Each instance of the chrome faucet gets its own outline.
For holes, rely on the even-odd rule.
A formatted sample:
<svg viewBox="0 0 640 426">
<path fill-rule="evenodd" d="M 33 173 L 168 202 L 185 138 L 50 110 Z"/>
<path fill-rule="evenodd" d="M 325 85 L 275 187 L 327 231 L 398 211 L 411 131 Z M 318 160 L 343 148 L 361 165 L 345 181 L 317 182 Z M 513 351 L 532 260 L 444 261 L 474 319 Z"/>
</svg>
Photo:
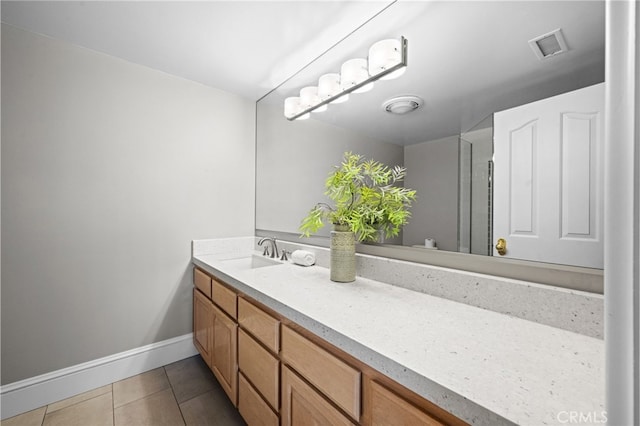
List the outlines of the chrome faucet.
<svg viewBox="0 0 640 426">
<path fill-rule="evenodd" d="M 269 251 L 269 245 L 265 246 L 263 253 L 264 256 L 270 256 L 271 258 L 275 258 L 279 257 L 278 250 L 276 242 L 276 237 L 264 237 L 259 240 L 258 243 L 259 246 L 262 246 L 265 241 L 269 241 L 271 243 L 271 247 L 272 249 L 270 253 Z"/>
</svg>

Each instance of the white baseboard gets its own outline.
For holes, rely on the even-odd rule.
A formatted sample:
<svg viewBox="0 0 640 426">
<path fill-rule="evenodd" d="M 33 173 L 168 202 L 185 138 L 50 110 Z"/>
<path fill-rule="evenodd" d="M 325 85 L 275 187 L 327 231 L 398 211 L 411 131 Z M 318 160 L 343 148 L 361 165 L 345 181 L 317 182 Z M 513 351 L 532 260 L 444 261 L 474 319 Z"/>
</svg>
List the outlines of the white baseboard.
<svg viewBox="0 0 640 426">
<path fill-rule="evenodd" d="M 198 353 L 193 343 L 193 333 L 181 336 L 98 359 L 6 385 L 0 388 L 0 416 L 2 420 L 123 379 L 156 368 L 190 357 Z"/>
</svg>

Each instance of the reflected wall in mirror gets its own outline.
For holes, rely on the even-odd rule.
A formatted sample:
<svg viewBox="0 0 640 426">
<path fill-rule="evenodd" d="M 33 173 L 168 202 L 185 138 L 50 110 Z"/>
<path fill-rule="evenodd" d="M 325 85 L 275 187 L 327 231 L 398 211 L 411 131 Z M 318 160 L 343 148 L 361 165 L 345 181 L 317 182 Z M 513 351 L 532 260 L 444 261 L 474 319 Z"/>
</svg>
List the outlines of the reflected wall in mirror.
<svg viewBox="0 0 640 426">
<path fill-rule="evenodd" d="M 403 165 L 408 167 L 406 185 L 417 190 L 419 198 L 412 209 L 413 216 L 400 237 L 384 243 L 402 245 L 425 251 L 425 238 L 435 239 L 438 250 L 490 255 L 494 244 L 492 198 L 493 113 L 604 82 L 604 1 L 543 2 L 396 2 L 258 102 L 257 111 L 256 229 L 289 234 L 298 241 L 298 225 L 310 208 L 318 202 L 325 201 L 323 184 L 328 173 L 340 162 L 345 151 L 351 151 L 390 165 Z M 327 112 L 312 113 L 310 120 L 288 121 L 283 114 L 284 98 L 298 95 L 300 88 L 316 84 L 320 75 L 339 71 L 341 62 L 353 57 L 366 56 L 368 47 L 377 40 L 401 37 L 408 39 L 408 65 L 406 73 L 398 79 L 376 82 L 372 91 L 351 95 L 348 102 L 329 106 Z M 568 51 L 540 61 L 528 41 L 559 28 L 567 41 Z M 388 99 L 400 95 L 416 95 L 424 100 L 424 106 L 406 115 L 393 115 L 383 111 L 382 104 Z M 329 236 L 328 228 L 319 235 Z"/>
</svg>

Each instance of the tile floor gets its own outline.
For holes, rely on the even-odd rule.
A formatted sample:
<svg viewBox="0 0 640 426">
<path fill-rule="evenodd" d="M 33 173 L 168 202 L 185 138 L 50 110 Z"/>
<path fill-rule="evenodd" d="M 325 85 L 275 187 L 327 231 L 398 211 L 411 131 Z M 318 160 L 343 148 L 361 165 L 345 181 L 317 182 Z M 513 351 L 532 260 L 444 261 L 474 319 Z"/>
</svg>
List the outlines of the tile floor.
<svg viewBox="0 0 640 426">
<path fill-rule="evenodd" d="M 231 426 L 246 425 L 200 356 L 194 356 L 88 392 L 31 411 L 2 421 L 1 426 L 141 426 L 146 425 L 153 426 L 202 425 Z"/>
</svg>

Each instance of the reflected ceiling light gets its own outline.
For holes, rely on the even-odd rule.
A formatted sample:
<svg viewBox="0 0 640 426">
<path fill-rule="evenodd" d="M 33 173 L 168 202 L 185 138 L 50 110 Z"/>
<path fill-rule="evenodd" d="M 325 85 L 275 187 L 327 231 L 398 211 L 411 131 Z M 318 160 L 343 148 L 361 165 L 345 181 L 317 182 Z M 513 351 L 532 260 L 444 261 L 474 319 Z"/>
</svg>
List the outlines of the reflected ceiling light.
<svg viewBox="0 0 640 426">
<path fill-rule="evenodd" d="M 401 40 L 393 39 L 388 39 L 377 42 L 369 48 L 368 65 L 368 71 L 370 75 L 374 75 L 392 68 L 402 61 L 402 47 Z M 383 80 L 388 80 L 398 78 L 406 71 L 406 67 L 402 67 L 379 78 Z"/>
<path fill-rule="evenodd" d="M 367 64 L 367 59 L 359 58 L 354 59 L 350 59 L 343 64 L 341 68 L 340 78 L 341 89 L 344 91 L 352 88 L 356 86 L 360 86 L 358 88 L 354 88 L 353 93 L 363 93 L 369 91 L 373 88 L 373 81 L 363 85 L 362 83 L 368 81 L 370 77 Z"/>
<path fill-rule="evenodd" d="M 331 73 L 322 75 L 318 82 L 318 86 L 311 86 L 303 88 L 300 92 L 300 97 L 285 98 L 285 117 L 289 120 L 308 118 L 311 111 L 324 111 L 329 103 L 340 103 L 348 100 L 348 93 L 362 93 L 372 89 L 374 81 L 381 79 L 389 79 L 396 78 L 403 74 L 407 65 L 407 40 L 402 36 L 399 40 L 393 39 L 379 41 L 370 47 L 368 59 L 360 58 L 347 60 L 341 67 L 341 74 Z"/>
<path fill-rule="evenodd" d="M 382 108 L 387 112 L 398 115 L 406 114 L 415 110 L 422 106 L 424 102 L 421 98 L 412 95 L 410 96 L 400 96 L 392 98 L 386 101 L 382 104 Z"/>
<path fill-rule="evenodd" d="M 342 92 L 342 89 L 340 83 L 340 74 L 336 73 L 329 73 L 324 75 L 319 78 L 318 89 L 318 95 L 322 101 L 338 96 L 338 97 L 329 103 L 335 104 L 344 102 L 348 100 L 349 96 L 348 94 L 344 94 L 341 96 L 339 96 Z"/>
<path fill-rule="evenodd" d="M 326 111 L 328 105 L 318 105 L 322 102 L 318 94 L 318 87 L 314 86 L 309 86 L 304 88 L 300 92 L 300 104 L 301 108 L 306 109 L 314 108 L 311 110 L 314 112 L 319 112 Z"/>
<path fill-rule="evenodd" d="M 284 108 L 284 113 L 285 117 L 289 119 L 293 119 L 292 116 L 300 120 L 304 119 L 309 118 L 309 113 L 303 114 L 299 114 L 304 110 L 301 106 L 301 102 L 299 97 L 289 97 L 285 99 Z"/>
</svg>

